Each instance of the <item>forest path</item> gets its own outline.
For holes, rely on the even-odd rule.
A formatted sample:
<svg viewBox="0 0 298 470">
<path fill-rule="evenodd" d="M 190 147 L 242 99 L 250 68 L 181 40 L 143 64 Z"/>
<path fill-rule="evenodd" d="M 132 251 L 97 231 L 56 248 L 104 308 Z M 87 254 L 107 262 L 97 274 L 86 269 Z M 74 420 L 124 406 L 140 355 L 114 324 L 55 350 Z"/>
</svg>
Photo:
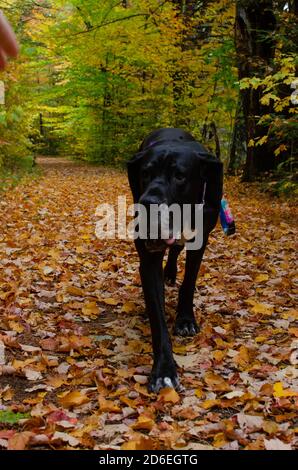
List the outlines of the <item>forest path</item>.
<svg viewBox="0 0 298 470">
<path fill-rule="evenodd" d="M 43 171 L 40 177 L 25 180 L 14 189 L 3 194 L 0 204 L 0 400 L 0 447 L 17 448 L 47 447 L 97 449 L 182 449 L 219 448 L 234 449 L 297 448 L 296 430 L 298 332 L 294 285 L 297 231 L 294 223 L 297 218 L 295 206 L 260 193 L 256 185 L 240 185 L 235 178 L 226 182 L 226 192 L 236 220 L 237 234 L 233 237 L 225 237 L 219 225 L 211 236 L 197 284 L 195 307 L 202 330 L 191 340 L 173 338 L 173 345 L 184 390 L 181 394 L 165 389 L 158 397 L 147 393 L 146 384 L 151 364 L 151 346 L 149 325 L 145 315 L 138 270 L 138 259 L 131 240 L 98 240 L 95 235 L 96 209 L 99 203 L 116 204 L 118 195 L 130 195 L 125 173 L 80 163 L 42 157 L 37 160 Z M 172 330 L 177 300 L 177 287 L 166 287 L 166 307 L 169 326 Z M 178 275 L 178 287 L 183 275 L 183 255 Z"/>
</svg>

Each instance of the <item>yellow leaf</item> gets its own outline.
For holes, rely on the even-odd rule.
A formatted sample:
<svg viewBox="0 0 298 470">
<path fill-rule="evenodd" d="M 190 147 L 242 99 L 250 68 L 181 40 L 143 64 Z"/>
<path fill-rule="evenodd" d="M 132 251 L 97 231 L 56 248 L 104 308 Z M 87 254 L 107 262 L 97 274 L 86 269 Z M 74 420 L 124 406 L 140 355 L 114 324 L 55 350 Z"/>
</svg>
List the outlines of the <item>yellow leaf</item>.
<svg viewBox="0 0 298 470">
<path fill-rule="evenodd" d="M 173 352 L 176 354 L 184 355 L 187 351 L 187 349 L 185 345 L 174 345 L 173 348 Z"/>
<path fill-rule="evenodd" d="M 256 146 L 260 146 L 267 142 L 268 138 L 267 134 L 266 136 L 264 136 L 261 138 L 256 142 Z"/>
<path fill-rule="evenodd" d="M 121 311 L 125 313 L 130 313 L 134 312 L 136 308 L 136 304 L 133 302 L 130 301 L 126 302 L 123 306 Z"/>
<path fill-rule="evenodd" d="M 255 279 L 256 282 L 261 282 L 268 281 L 269 279 L 269 275 L 267 274 L 260 274 L 256 276 Z"/>
<path fill-rule="evenodd" d="M 257 303 L 253 306 L 252 311 L 254 313 L 265 315 L 271 315 L 273 312 L 273 306 L 272 306 L 265 304 L 261 303 Z"/>
<path fill-rule="evenodd" d="M 233 362 L 236 364 L 237 364 L 243 368 L 247 367 L 250 361 L 249 352 L 248 348 L 246 346 L 242 345 L 239 349 L 239 351 L 237 355 L 233 358 Z"/>
<path fill-rule="evenodd" d="M 158 400 L 161 400 L 165 402 L 169 402 L 175 404 L 179 402 L 180 400 L 180 398 L 178 394 L 173 388 L 167 387 L 165 388 L 163 388 L 159 393 Z"/>
<path fill-rule="evenodd" d="M 99 269 L 102 271 L 110 270 L 112 263 L 109 261 L 103 261 L 105 262 L 101 262 L 99 265 Z"/>
<path fill-rule="evenodd" d="M 117 300 L 113 298 L 103 298 L 102 300 L 105 304 L 109 305 L 113 305 L 115 306 L 119 304 L 120 303 L 119 300 Z"/>
<path fill-rule="evenodd" d="M 219 432 L 221 433 L 217 433 L 214 437 L 213 443 L 214 447 L 218 448 L 224 446 L 226 443 L 227 445 L 227 439 L 226 441 L 225 436 L 223 432 Z"/>
<path fill-rule="evenodd" d="M 221 362 L 226 355 L 226 352 L 222 350 L 215 350 L 213 353 L 213 358 L 217 361 Z"/>
<path fill-rule="evenodd" d="M 288 397 L 296 396 L 294 397 L 298 396 L 298 392 L 293 391 L 289 389 L 283 389 L 283 385 L 282 382 L 278 382 L 273 385 L 274 393 L 273 391 L 273 395 L 277 398 Z"/>
<path fill-rule="evenodd" d="M 204 401 L 202 405 L 201 406 L 205 409 L 209 409 L 219 405 L 220 404 L 220 400 L 216 399 L 212 399 Z"/>
<path fill-rule="evenodd" d="M 255 338 L 255 340 L 257 343 L 261 343 L 266 341 L 267 339 L 267 337 L 265 336 L 259 336 Z"/>
<path fill-rule="evenodd" d="M 287 150 L 287 146 L 283 144 L 281 144 L 274 152 L 275 156 L 277 156 L 282 152 Z"/>
<path fill-rule="evenodd" d="M 15 321 L 9 321 L 8 323 L 11 330 L 12 330 L 18 333 L 22 333 L 24 331 L 24 327 L 19 323 Z"/>
<path fill-rule="evenodd" d="M 298 310 L 296 309 L 292 309 L 288 311 L 284 313 L 283 312 L 282 318 L 287 319 L 292 317 L 293 319 L 297 319 L 298 321 Z"/>
<path fill-rule="evenodd" d="M 120 399 L 120 401 L 127 405 L 129 407 L 135 409 L 137 408 L 138 404 L 137 400 L 133 400 L 125 396 L 121 396 Z"/>
<path fill-rule="evenodd" d="M 255 143 L 253 139 L 250 139 L 249 144 L 248 142 L 248 147 L 254 147 L 255 145 Z"/>
<path fill-rule="evenodd" d="M 201 398 L 205 395 L 202 389 L 200 387 L 196 389 L 195 394 L 198 398 Z"/>
<path fill-rule="evenodd" d="M 85 302 L 82 308 L 82 313 L 87 316 L 89 316 L 98 315 L 100 312 L 100 310 L 95 301 L 90 301 L 92 302 Z"/>
<path fill-rule="evenodd" d="M 264 431 L 268 434 L 276 434 L 278 432 L 279 428 L 279 426 L 273 421 L 264 421 L 263 426 L 262 426 Z"/>
<path fill-rule="evenodd" d="M 141 385 L 138 383 L 137 382 L 134 386 L 134 389 L 139 393 L 144 396 L 148 397 L 152 397 L 153 395 L 152 393 L 148 392 L 147 387 L 145 387 Z"/>
</svg>

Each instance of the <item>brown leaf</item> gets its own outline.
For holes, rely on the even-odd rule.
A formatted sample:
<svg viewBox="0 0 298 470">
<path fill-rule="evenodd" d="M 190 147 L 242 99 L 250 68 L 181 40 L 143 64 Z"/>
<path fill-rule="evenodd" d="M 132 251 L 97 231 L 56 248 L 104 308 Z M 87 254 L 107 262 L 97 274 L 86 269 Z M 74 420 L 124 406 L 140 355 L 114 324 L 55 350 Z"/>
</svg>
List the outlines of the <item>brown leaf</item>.
<svg viewBox="0 0 298 470">
<path fill-rule="evenodd" d="M 23 431 L 25 432 L 18 433 L 11 437 L 8 441 L 8 450 L 25 450 L 27 447 L 31 439 L 34 435 L 33 433 L 28 431 Z"/>
<path fill-rule="evenodd" d="M 221 392 L 230 390 L 230 385 L 220 376 L 212 372 L 207 372 L 204 377 L 204 380 L 209 387 L 210 388 L 215 391 L 219 391 Z"/>
</svg>

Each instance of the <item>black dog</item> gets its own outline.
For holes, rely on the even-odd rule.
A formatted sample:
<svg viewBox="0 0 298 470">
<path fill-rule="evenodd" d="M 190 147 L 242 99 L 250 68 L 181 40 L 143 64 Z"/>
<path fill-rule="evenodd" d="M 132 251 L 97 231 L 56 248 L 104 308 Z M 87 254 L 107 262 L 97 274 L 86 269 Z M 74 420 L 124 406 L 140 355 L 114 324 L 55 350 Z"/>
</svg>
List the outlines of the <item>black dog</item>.
<svg viewBox="0 0 298 470">
<path fill-rule="evenodd" d="M 174 203 L 181 205 L 186 204 L 200 204 L 204 201 L 203 245 L 199 250 L 187 250 L 185 274 L 180 290 L 175 328 L 175 335 L 192 336 L 199 332 L 193 311 L 193 298 L 197 276 L 210 232 L 215 226 L 218 218 L 222 196 L 223 174 L 222 163 L 214 157 L 188 133 L 180 129 L 169 128 L 154 131 L 144 140 L 137 154 L 128 163 L 128 177 L 135 203 L 141 203 L 146 207 L 155 204 L 165 204 L 169 206 Z M 178 388 L 179 382 L 170 339 L 165 318 L 164 279 L 174 285 L 177 272 L 177 258 L 183 247 L 171 235 L 168 239 L 151 240 L 136 239 L 135 243 L 140 259 L 140 272 L 147 312 L 150 320 L 154 358 L 154 362 L 149 384 L 149 390 L 156 392 L 167 386 Z M 166 247 L 170 247 L 167 263 L 164 272 L 162 264 Z"/>
</svg>

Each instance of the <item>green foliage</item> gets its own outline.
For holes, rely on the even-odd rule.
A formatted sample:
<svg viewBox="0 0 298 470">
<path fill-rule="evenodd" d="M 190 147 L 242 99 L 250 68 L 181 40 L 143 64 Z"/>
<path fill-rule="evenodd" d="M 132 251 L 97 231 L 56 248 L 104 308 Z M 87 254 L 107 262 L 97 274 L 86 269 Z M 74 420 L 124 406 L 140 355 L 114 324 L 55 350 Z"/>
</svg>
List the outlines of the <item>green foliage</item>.
<svg viewBox="0 0 298 470">
<path fill-rule="evenodd" d="M 275 60 L 275 73 L 266 75 L 263 80 L 257 77 L 249 78 L 245 78 L 240 81 L 240 89 L 245 89 L 251 87 L 255 89 L 259 88 L 261 91 L 261 96 L 260 101 L 262 105 L 268 106 L 268 114 L 264 114 L 258 119 L 258 124 L 268 126 L 268 135 L 261 138 L 249 141 L 249 146 L 255 146 L 262 145 L 270 140 L 271 144 L 274 145 L 274 153 L 275 157 L 283 156 L 283 153 L 287 151 L 289 156 L 286 161 L 289 163 L 293 160 L 294 150 L 293 146 L 298 133 L 297 110 L 297 106 L 292 102 L 294 89 L 291 85 L 295 83 L 296 64 L 295 59 L 292 55 L 286 56 L 278 54 Z M 285 161 L 281 160 L 283 167 L 285 166 Z"/>
<path fill-rule="evenodd" d="M 228 148 L 231 135 L 237 95 L 232 34 L 234 18 L 234 3 L 221 0 L 200 8 L 193 14 L 190 25 L 172 2 L 161 2 L 157 0 L 141 0 L 129 3 L 125 9 L 117 0 L 106 0 L 99 2 L 94 0 L 50 1 L 38 4 L 29 0 L 22 4 L 19 0 L 14 0 L 11 20 L 21 25 L 19 33 L 22 44 L 22 54 L 14 71 L 7 79 L 8 96 L 11 100 L 6 106 L 4 115 L 0 114 L 0 137 L 9 143 L 0 150 L 6 160 L 32 152 L 55 155 L 60 154 L 111 165 L 121 165 L 133 153 L 144 136 L 154 128 L 165 126 L 181 126 L 191 130 L 199 139 L 204 124 L 213 121 L 221 131 L 220 137 L 224 148 Z M 195 32 L 205 23 L 217 33 L 195 41 L 188 39 L 189 31 Z M 8 131 L 7 118 L 11 123 L 11 136 Z"/>
<path fill-rule="evenodd" d="M 6 410 L 4 411 L 0 411 L 0 423 L 7 424 L 15 424 L 19 421 L 23 419 L 29 418 L 31 416 L 27 413 L 16 413 L 10 410 Z"/>
</svg>

